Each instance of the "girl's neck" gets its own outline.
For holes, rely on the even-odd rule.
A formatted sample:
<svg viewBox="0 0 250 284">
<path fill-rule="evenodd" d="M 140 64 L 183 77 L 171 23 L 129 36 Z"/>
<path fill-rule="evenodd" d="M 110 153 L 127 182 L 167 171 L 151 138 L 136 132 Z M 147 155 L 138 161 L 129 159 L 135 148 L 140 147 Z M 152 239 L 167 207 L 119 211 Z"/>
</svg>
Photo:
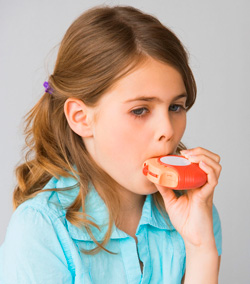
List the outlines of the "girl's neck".
<svg viewBox="0 0 250 284">
<path fill-rule="evenodd" d="M 143 205 L 145 200 L 145 195 L 140 195 L 126 189 L 122 187 L 118 186 L 116 189 L 116 191 L 119 196 L 119 208 L 117 208 L 118 212 L 118 216 L 116 217 L 115 224 L 118 228 L 134 238 L 137 241 L 135 236 L 137 228 L 139 224 L 141 218 Z M 94 185 L 95 188 L 99 188 L 102 186 L 95 182 Z"/>
<path fill-rule="evenodd" d="M 137 228 L 139 224 L 141 217 L 142 213 L 142 209 L 145 201 L 145 196 L 143 195 L 139 195 L 124 189 L 124 190 L 119 191 L 120 195 L 120 205 L 119 216 L 117 224 L 116 224 L 118 228 L 134 238 L 137 241 L 135 236 Z"/>
<path fill-rule="evenodd" d="M 121 201 L 120 208 L 121 213 L 123 212 L 128 213 L 129 211 L 136 212 L 141 212 L 144 204 L 145 199 L 145 195 L 140 195 L 132 192 L 126 189 L 118 189 L 120 200 Z"/>
</svg>

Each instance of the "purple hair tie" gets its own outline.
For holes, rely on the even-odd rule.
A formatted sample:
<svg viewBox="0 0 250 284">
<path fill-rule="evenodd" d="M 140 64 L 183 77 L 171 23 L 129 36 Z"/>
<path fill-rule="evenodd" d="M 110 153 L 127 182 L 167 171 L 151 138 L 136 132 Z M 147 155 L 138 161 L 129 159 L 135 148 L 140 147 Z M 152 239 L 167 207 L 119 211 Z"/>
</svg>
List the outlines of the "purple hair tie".
<svg viewBox="0 0 250 284">
<path fill-rule="evenodd" d="M 44 89 L 45 87 L 45 92 L 51 94 L 53 93 L 53 90 L 49 84 L 50 83 L 46 81 L 43 83 Z"/>
</svg>

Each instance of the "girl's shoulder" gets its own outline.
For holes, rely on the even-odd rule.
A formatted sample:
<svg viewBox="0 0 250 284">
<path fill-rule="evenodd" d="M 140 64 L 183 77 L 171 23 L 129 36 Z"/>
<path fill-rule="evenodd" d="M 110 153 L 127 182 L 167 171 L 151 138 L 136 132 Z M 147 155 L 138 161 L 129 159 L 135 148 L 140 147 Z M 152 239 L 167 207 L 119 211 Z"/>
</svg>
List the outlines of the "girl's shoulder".
<svg viewBox="0 0 250 284">
<path fill-rule="evenodd" d="M 26 213 L 31 211 L 50 216 L 52 218 L 57 218 L 61 217 L 66 214 L 66 208 L 74 201 L 77 196 L 79 192 L 79 188 L 77 183 L 75 179 L 67 178 L 63 178 L 57 179 L 53 177 L 45 186 L 42 191 L 32 198 L 22 203 L 14 212 L 13 217 L 16 215 L 25 215 Z"/>
<path fill-rule="evenodd" d="M 58 179 L 52 178 L 44 188 L 45 189 L 50 189 L 50 191 L 43 190 L 34 197 L 24 202 L 16 209 L 12 215 L 7 229 L 6 238 L 11 244 L 14 240 L 16 235 L 19 235 L 20 242 L 23 236 L 24 241 L 28 238 L 33 235 L 32 240 L 38 239 L 46 233 L 46 237 L 50 238 L 52 235 L 65 236 L 68 234 L 67 230 L 66 209 L 75 199 L 79 191 L 76 181 L 71 180 L 63 181 L 63 179 Z"/>
<path fill-rule="evenodd" d="M 71 283 L 74 272 L 74 263 L 72 254 L 74 246 L 72 239 L 68 231 L 68 227 L 66 217 L 66 206 L 70 204 L 78 193 L 76 186 L 66 191 L 43 191 L 33 198 L 22 203 L 15 211 L 12 216 L 8 226 L 6 236 L 4 242 L 0 248 L 0 275 L 4 275 L 8 279 L 12 279 L 7 283 L 28 283 L 32 277 L 24 272 L 29 271 L 35 275 L 40 275 L 42 279 L 47 278 L 43 283 L 56 283 L 49 279 L 55 279 L 57 277 L 69 280 L 60 283 Z M 55 189 L 59 189 L 57 181 L 52 179 L 45 188 Z M 57 267 L 60 271 L 64 271 L 62 275 L 54 275 Z M 41 263 L 40 259 L 46 260 Z M 46 275 L 44 273 L 46 266 Z M 20 260 L 22 264 L 20 267 Z M 4 273 L 2 270 L 4 266 Z"/>
</svg>

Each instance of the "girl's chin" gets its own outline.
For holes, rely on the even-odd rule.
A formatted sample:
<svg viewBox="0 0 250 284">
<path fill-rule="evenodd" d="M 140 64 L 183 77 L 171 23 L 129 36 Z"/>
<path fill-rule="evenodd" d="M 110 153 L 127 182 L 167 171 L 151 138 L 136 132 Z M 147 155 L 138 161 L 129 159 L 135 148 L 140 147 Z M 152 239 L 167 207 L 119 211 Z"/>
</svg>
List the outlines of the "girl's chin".
<svg viewBox="0 0 250 284">
<path fill-rule="evenodd" d="M 144 186 L 142 186 L 143 191 L 145 195 L 156 193 L 158 191 L 156 187 L 153 183 L 148 180 L 144 183 Z"/>
</svg>

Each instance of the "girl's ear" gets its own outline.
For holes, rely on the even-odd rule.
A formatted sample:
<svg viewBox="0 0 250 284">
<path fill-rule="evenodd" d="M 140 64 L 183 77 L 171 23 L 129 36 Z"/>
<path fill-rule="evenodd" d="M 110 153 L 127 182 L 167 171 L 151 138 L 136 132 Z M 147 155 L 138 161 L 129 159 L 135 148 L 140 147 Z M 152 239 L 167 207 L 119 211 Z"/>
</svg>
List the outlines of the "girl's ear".
<svg viewBox="0 0 250 284">
<path fill-rule="evenodd" d="M 93 133 L 91 125 L 93 112 L 80 100 L 74 98 L 70 98 L 68 99 L 67 99 L 64 105 L 64 112 L 69 125 L 72 130 L 77 134 L 82 137 L 89 137 L 93 136 Z"/>
</svg>

